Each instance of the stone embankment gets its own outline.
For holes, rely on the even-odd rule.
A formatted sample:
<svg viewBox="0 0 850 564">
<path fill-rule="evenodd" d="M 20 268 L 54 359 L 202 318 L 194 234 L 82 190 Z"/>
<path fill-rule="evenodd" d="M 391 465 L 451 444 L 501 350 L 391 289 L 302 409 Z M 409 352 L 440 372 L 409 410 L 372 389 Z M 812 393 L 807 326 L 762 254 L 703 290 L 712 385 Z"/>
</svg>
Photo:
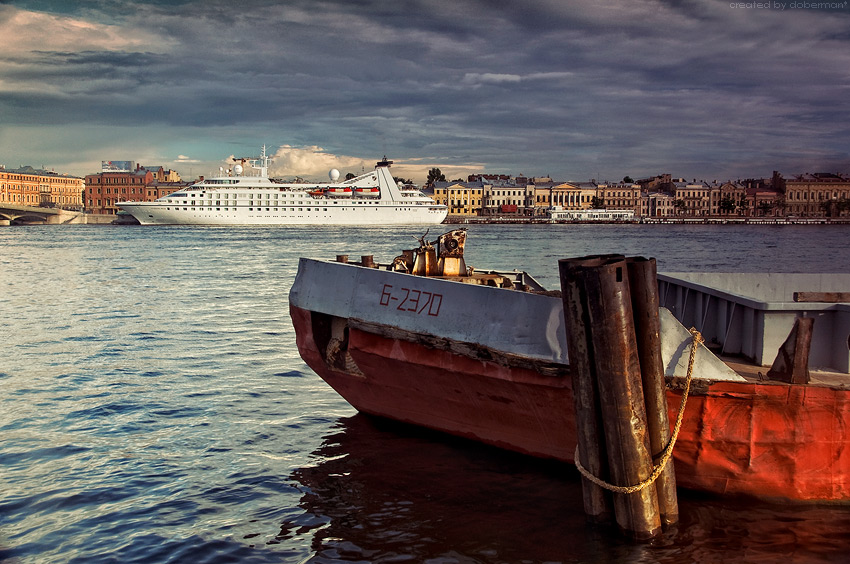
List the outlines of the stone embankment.
<svg viewBox="0 0 850 564">
<path fill-rule="evenodd" d="M 767 217 L 739 218 L 711 217 L 700 218 L 696 217 L 654 218 L 637 218 L 630 221 L 580 220 L 554 220 L 546 218 L 514 217 L 509 216 L 491 217 L 480 217 L 450 216 L 442 223 L 447 224 L 590 224 L 606 223 L 611 224 L 692 224 L 705 225 L 709 224 L 720 225 L 726 224 L 733 225 L 801 225 L 850 224 L 850 217 L 846 218 L 771 218 Z"/>
</svg>

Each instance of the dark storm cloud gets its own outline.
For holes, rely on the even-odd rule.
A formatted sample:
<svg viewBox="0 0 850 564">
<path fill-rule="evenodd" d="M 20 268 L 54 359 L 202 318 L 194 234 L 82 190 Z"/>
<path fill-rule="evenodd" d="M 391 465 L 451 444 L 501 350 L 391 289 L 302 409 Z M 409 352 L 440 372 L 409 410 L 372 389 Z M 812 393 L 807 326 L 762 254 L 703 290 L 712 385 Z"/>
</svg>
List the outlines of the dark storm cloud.
<svg viewBox="0 0 850 564">
<path fill-rule="evenodd" d="M 79 49 L 50 49 L 50 44 L 13 53 L 4 66 L 0 116 L 7 124 L 157 124 L 164 128 L 237 127 L 244 131 L 276 132 L 283 143 L 320 146 L 344 154 L 371 155 L 394 149 L 396 158 L 424 158 L 448 164 L 478 163 L 511 172 L 546 173 L 577 179 L 604 174 L 758 175 L 779 167 L 793 173 L 795 167 L 850 168 L 847 91 L 850 86 L 848 10 L 754 10 L 716 1 L 558 2 L 421 1 L 413 2 L 328 1 L 252 2 L 74 2 L 12 2 L 12 6 L 92 22 L 91 39 L 108 32 L 117 38 Z"/>
</svg>

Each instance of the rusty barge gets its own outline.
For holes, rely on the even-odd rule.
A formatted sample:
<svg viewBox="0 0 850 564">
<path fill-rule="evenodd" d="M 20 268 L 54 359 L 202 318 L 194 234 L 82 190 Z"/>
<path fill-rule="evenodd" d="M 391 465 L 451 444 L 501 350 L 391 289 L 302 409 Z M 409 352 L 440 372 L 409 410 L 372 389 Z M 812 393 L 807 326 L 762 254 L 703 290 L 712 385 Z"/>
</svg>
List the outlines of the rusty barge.
<svg viewBox="0 0 850 564">
<path fill-rule="evenodd" d="M 544 290 L 527 272 L 474 271 L 462 260 L 466 234 L 462 228 L 445 234 L 380 266 L 366 256 L 358 263 L 302 258 L 290 295 L 290 312 L 301 356 L 309 366 L 355 408 L 362 412 L 429 428 L 535 456 L 573 462 L 577 437 L 563 307 L 559 293 Z M 707 343 L 697 350 L 693 383 L 673 456 L 677 481 L 680 487 L 718 494 L 746 495 L 773 501 L 850 503 L 850 307 L 842 290 L 850 286 L 849 275 L 816 275 L 787 278 L 761 275 L 659 275 L 661 336 L 670 421 L 675 421 L 682 391 L 690 335 L 679 320 L 703 330 Z M 780 351 L 799 318 L 815 320 L 807 366 L 795 367 L 778 381 L 767 377 L 771 355 Z M 807 295 L 810 301 L 793 302 L 793 292 Z M 752 292 L 767 294 L 767 301 L 754 299 Z"/>
</svg>

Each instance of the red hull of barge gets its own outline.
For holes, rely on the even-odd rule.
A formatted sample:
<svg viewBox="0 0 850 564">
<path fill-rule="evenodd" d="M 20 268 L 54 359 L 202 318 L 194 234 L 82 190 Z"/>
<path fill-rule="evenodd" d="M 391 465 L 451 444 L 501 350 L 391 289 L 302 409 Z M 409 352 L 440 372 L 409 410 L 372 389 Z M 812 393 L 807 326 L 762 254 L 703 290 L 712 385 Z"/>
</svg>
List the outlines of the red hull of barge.
<svg viewBox="0 0 850 564">
<path fill-rule="evenodd" d="M 526 454 L 572 462 L 577 439 L 569 374 L 546 375 L 534 370 L 476 358 L 398 338 L 348 327 L 347 351 L 356 368 L 347 371 L 329 365 L 315 341 L 312 312 L 290 305 L 299 351 L 306 363 L 358 411 L 439 430 Z M 719 494 L 742 494 L 775 501 L 850 503 L 850 451 L 847 447 L 850 416 L 850 390 L 807 385 L 743 382 L 713 382 L 692 387 L 674 454 L 677 482 L 681 487 Z M 671 421 L 675 421 L 682 391 L 668 388 Z"/>
</svg>

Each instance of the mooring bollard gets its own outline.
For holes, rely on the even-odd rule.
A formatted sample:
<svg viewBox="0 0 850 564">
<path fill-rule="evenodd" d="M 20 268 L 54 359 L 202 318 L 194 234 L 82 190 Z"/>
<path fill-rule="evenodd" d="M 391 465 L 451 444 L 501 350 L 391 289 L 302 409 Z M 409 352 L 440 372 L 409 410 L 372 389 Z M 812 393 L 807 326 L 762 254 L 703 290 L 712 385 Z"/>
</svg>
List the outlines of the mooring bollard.
<svg viewBox="0 0 850 564">
<path fill-rule="evenodd" d="M 341 255 L 336 255 L 336 262 L 343 263 L 348 263 L 348 255 L 346 254 L 339 254 Z"/>
<path fill-rule="evenodd" d="M 373 255 L 361 255 L 361 265 L 365 267 L 374 268 L 374 262 Z"/>
<path fill-rule="evenodd" d="M 671 433 L 660 341 L 660 321 L 658 315 L 659 302 L 656 263 L 655 258 L 631 257 L 627 259 L 630 291 L 645 403 L 652 459 L 655 464 L 671 439 Z M 672 459 L 667 462 L 655 483 L 661 521 L 665 526 L 677 523 L 679 519 L 675 473 Z"/>
<path fill-rule="evenodd" d="M 569 334 L 568 349 L 576 390 L 576 411 L 580 458 L 594 447 L 581 442 L 591 440 L 592 430 L 601 426 L 604 432 L 604 443 L 599 440 L 608 463 L 608 475 L 595 474 L 596 469 L 584 468 L 598 478 L 612 484 L 615 521 L 627 536 L 646 541 L 662 531 L 655 487 L 632 488 L 650 478 L 652 466 L 644 400 L 629 286 L 627 262 L 620 255 L 559 261 L 562 292 Z M 592 410 L 585 405 L 587 389 L 594 390 L 594 381 L 598 406 Z M 581 342 L 582 333 L 586 344 L 586 359 L 578 358 L 583 354 Z M 584 420 L 595 411 L 596 420 Z"/>
</svg>

